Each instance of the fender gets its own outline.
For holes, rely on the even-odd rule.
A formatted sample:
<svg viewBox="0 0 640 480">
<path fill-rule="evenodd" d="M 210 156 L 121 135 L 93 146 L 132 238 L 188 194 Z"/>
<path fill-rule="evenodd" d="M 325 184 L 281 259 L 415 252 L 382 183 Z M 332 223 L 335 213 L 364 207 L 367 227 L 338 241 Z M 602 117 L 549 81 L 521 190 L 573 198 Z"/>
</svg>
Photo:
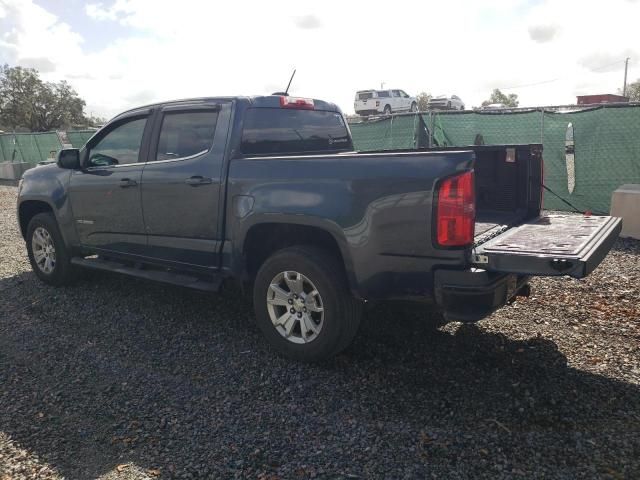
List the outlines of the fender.
<svg viewBox="0 0 640 480">
<path fill-rule="evenodd" d="M 249 215 L 244 219 L 234 222 L 231 233 L 233 240 L 224 244 L 231 246 L 231 260 L 232 270 L 237 273 L 244 268 L 244 247 L 248 232 L 255 226 L 268 224 L 293 225 L 317 228 L 329 234 L 335 241 L 342 257 L 350 288 L 358 297 L 363 293 L 359 291 L 351 250 L 347 238 L 339 225 L 328 219 L 315 216 L 285 214 L 287 213 L 269 213 L 263 212 Z"/>
<path fill-rule="evenodd" d="M 68 198 L 67 191 L 71 171 L 59 167 L 55 164 L 35 167 L 26 171 L 23 176 L 18 193 L 17 212 L 20 224 L 20 213 L 21 207 L 25 202 L 34 201 L 45 203 L 50 207 L 55 217 L 66 245 L 72 247 L 78 244 L 71 206 Z M 26 233 L 21 228 L 21 232 L 25 237 Z"/>
</svg>

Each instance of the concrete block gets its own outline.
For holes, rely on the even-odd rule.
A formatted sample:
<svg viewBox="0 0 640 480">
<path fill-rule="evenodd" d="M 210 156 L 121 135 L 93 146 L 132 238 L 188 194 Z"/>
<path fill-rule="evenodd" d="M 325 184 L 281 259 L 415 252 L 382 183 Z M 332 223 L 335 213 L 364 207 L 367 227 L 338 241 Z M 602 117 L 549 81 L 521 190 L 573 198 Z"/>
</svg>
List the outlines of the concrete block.
<svg viewBox="0 0 640 480">
<path fill-rule="evenodd" d="M 33 166 L 32 164 L 25 162 L 0 162 L 0 179 L 9 180 L 19 180 L 24 172 Z"/>
<path fill-rule="evenodd" d="M 623 185 L 613 192 L 611 204 L 611 215 L 623 218 L 623 225 L 621 233 L 621 237 L 628 237 L 640 239 L 640 184 L 629 184 Z"/>
</svg>

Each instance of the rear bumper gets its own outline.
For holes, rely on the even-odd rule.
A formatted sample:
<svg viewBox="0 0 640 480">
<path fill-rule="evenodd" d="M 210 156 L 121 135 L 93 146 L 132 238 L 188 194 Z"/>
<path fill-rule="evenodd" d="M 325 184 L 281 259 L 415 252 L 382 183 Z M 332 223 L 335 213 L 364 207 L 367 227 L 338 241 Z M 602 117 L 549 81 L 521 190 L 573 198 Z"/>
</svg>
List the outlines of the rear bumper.
<svg viewBox="0 0 640 480">
<path fill-rule="evenodd" d="M 380 114 L 383 112 L 376 110 L 378 109 L 364 109 L 362 110 L 355 110 L 355 113 L 359 115 L 375 115 Z"/>
<path fill-rule="evenodd" d="M 447 321 L 474 322 L 486 317 L 509 302 L 521 288 L 528 284 L 529 277 L 520 275 L 494 273 L 479 269 L 472 269 L 468 270 L 437 270 L 434 275 L 434 286 L 436 303 L 442 310 Z"/>
</svg>

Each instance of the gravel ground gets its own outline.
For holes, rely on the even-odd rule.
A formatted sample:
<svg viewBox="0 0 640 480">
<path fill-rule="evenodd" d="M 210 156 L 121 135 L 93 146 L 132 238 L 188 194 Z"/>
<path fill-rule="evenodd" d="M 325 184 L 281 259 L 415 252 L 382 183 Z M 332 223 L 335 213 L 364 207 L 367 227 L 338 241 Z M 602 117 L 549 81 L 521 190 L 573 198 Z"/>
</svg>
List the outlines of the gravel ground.
<svg viewBox="0 0 640 480">
<path fill-rule="evenodd" d="M 640 242 L 619 241 L 601 267 L 585 280 L 535 279 L 531 298 L 517 302 L 476 325 L 451 324 L 440 327 L 423 311 L 389 305 L 368 312 L 354 345 L 332 361 L 317 365 L 294 364 L 272 354 L 251 322 L 251 305 L 233 290 L 216 297 L 109 274 L 92 273 L 72 287 L 56 289 L 40 284 L 31 272 L 15 220 L 15 187 L 0 186 L 0 480 L 28 478 L 109 479 L 175 478 L 336 479 L 359 478 L 640 478 Z"/>
</svg>

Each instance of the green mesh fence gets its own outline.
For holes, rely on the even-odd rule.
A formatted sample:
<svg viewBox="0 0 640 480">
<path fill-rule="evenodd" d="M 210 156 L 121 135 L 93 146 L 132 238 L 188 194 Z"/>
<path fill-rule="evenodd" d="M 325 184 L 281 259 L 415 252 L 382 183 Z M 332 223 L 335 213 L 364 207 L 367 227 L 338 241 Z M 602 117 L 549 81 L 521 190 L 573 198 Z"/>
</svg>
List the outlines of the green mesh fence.
<svg viewBox="0 0 640 480">
<path fill-rule="evenodd" d="M 403 149 L 415 148 L 421 146 L 419 141 L 422 119 L 419 114 L 411 115 L 398 115 L 349 124 L 353 137 L 355 150 L 380 150 Z"/>
<path fill-rule="evenodd" d="M 41 155 L 41 159 L 44 160 L 48 158 L 54 158 L 62 147 L 62 145 L 58 136 L 55 132 L 46 132 L 48 133 L 35 134 L 34 136 L 35 142 Z"/>
<path fill-rule="evenodd" d="M 17 162 L 26 162 L 35 165 L 39 162 L 53 157 L 60 150 L 62 146 L 55 132 L 47 132 L 43 133 L 22 133 L 0 134 L 0 161 Z"/>
<path fill-rule="evenodd" d="M 19 150 L 16 145 L 15 139 L 13 135 L 3 134 L 5 135 L 0 135 L 0 150 L 2 153 L 2 161 L 17 162 L 22 162 L 22 157 Z"/>
<path fill-rule="evenodd" d="M 640 104 L 621 107 L 599 107 L 594 109 L 564 113 L 539 110 L 492 112 L 454 112 L 422 113 L 422 122 L 416 122 L 413 116 L 402 116 L 375 121 L 369 121 L 350 125 L 357 150 L 365 151 L 384 149 L 435 146 L 464 146 L 476 144 L 519 144 L 542 143 L 544 147 L 545 171 L 545 184 L 555 192 L 582 210 L 591 210 L 604 213 L 609 211 L 612 192 L 624 183 L 640 183 Z M 569 122 L 573 125 L 575 146 L 575 189 L 570 193 L 568 185 L 567 162 L 565 151 L 565 136 Z M 545 192 L 545 208 L 566 210 L 567 206 L 551 194 Z M 428 129 L 428 135 L 426 139 L 419 135 L 426 125 Z"/>
<path fill-rule="evenodd" d="M 72 144 L 74 148 L 80 148 L 92 137 L 96 130 L 79 130 L 77 131 L 67 131 L 66 133 L 68 141 Z"/>
</svg>

